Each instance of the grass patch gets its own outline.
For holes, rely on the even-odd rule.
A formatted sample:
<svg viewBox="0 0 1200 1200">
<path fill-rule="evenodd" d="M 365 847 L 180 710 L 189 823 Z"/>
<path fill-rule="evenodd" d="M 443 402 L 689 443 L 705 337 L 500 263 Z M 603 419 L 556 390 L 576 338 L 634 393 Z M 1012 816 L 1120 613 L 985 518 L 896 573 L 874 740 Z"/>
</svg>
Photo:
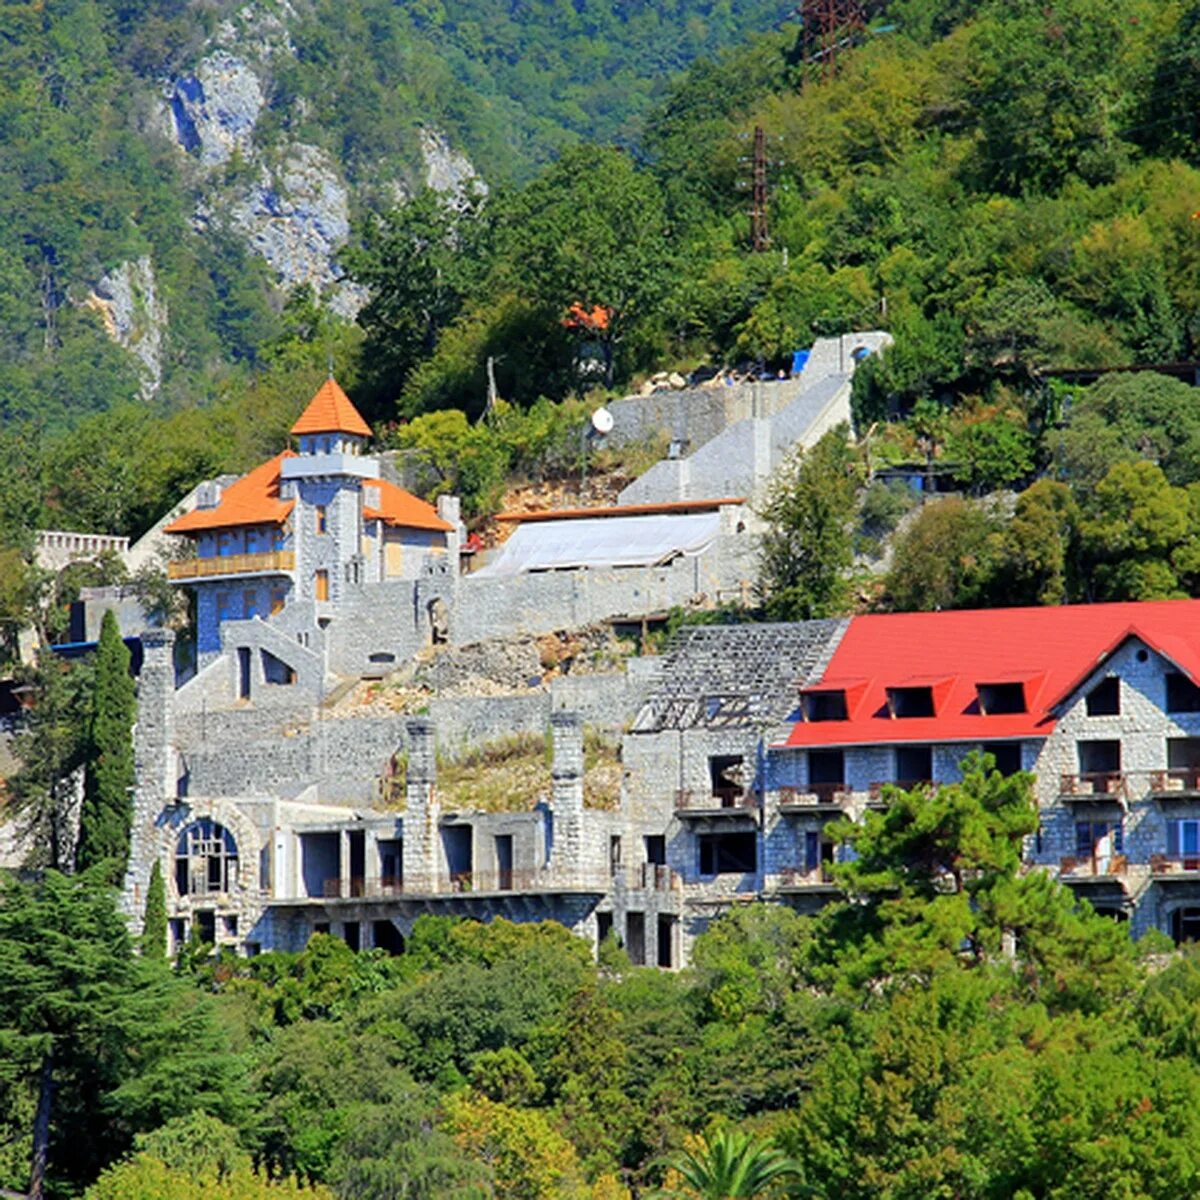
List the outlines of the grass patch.
<svg viewBox="0 0 1200 1200">
<path fill-rule="evenodd" d="M 539 801 L 551 799 L 551 744 L 549 734 L 519 733 L 495 739 L 456 755 L 438 755 L 437 794 L 440 805 L 444 811 L 512 812 L 531 811 Z M 584 806 L 612 812 L 619 805 L 622 774 L 619 745 L 586 727 L 584 733 Z M 405 759 L 398 756 L 392 776 L 383 782 L 381 792 L 384 808 L 403 809 Z"/>
</svg>

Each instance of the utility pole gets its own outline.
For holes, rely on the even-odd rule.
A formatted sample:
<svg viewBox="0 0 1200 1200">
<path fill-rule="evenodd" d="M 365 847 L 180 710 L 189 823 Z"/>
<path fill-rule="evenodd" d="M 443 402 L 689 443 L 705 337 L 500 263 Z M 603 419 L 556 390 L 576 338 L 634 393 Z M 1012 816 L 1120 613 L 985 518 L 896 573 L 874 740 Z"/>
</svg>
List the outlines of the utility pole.
<svg viewBox="0 0 1200 1200">
<path fill-rule="evenodd" d="M 838 59 L 841 49 L 854 43 L 866 27 L 866 5 L 860 0 L 802 0 L 799 9 L 802 25 L 802 56 L 805 63 L 821 66 L 821 77 L 827 81 L 837 74 Z"/>
<path fill-rule="evenodd" d="M 755 126 L 754 134 L 751 219 L 752 217 L 752 251 L 763 252 L 769 248 L 770 240 L 768 229 L 768 197 L 767 176 L 768 168 L 765 132 L 762 126 Z"/>
</svg>

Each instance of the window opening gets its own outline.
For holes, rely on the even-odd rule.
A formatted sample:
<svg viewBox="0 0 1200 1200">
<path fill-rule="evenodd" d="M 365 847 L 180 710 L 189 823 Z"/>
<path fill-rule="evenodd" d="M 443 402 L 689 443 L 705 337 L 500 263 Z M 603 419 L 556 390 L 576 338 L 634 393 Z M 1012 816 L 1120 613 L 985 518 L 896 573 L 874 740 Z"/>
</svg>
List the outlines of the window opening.
<svg viewBox="0 0 1200 1200">
<path fill-rule="evenodd" d="M 657 918 L 657 933 L 656 956 L 657 965 L 661 968 L 670 969 L 675 967 L 674 944 L 677 919 L 671 915 L 659 914 Z"/>
<path fill-rule="evenodd" d="M 887 689 L 889 707 L 892 717 L 902 719 L 935 716 L 932 686 L 926 686 L 891 688 Z"/>
<path fill-rule="evenodd" d="M 1086 696 L 1086 712 L 1089 717 L 1111 716 L 1120 714 L 1120 682 L 1118 677 L 1110 676 L 1100 681 Z"/>
<path fill-rule="evenodd" d="M 627 912 L 626 919 L 626 948 L 632 965 L 645 965 L 645 914 L 641 912 Z"/>
<path fill-rule="evenodd" d="M 994 742 L 982 744 L 981 749 L 985 754 L 990 754 L 995 761 L 995 768 L 1001 775 L 1008 776 L 1015 774 L 1021 770 L 1022 751 L 1020 742 Z"/>
<path fill-rule="evenodd" d="M 1184 870 L 1200 870 L 1200 820 L 1193 819 L 1168 820 L 1167 827 L 1167 855 L 1169 859 L 1180 862 Z"/>
<path fill-rule="evenodd" d="M 719 800 L 722 807 L 735 807 L 746 791 L 743 780 L 744 768 L 744 755 L 716 755 L 709 758 L 709 769 L 711 792 L 713 798 Z"/>
<path fill-rule="evenodd" d="M 699 858 L 699 874 L 706 875 L 729 873 L 754 873 L 757 869 L 757 838 L 754 832 L 701 834 L 698 838 Z"/>
<path fill-rule="evenodd" d="M 841 721 L 847 719 L 848 713 L 845 693 L 842 689 L 822 692 L 809 692 L 804 695 L 802 707 L 805 719 L 810 722 Z"/>
<path fill-rule="evenodd" d="M 1200 711 L 1200 688 L 1189 678 L 1177 671 L 1166 674 L 1166 708 L 1168 712 L 1188 713 Z"/>
<path fill-rule="evenodd" d="M 651 865 L 660 866 L 666 866 L 665 835 L 646 835 L 644 839 L 645 855 L 646 862 Z"/>
<path fill-rule="evenodd" d="M 918 784 L 931 782 L 933 774 L 932 767 L 932 747 L 925 745 L 895 747 L 895 781 L 898 786 L 910 788 Z"/>
<path fill-rule="evenodd" d="M 814 750 L 808 752 L 809 782 L 814 788 L 838 786 L 845 784 L 845 774 L 844 751 L 838 750 Z"/>
<path fill-rule="evenodd" d="M 205 895 L 230 891 L 237 878 L 238 854 L 236 843 L 231 833 L 221 825 L 209 818 L 203 818 L 185 829 L 178 839 L 176 853 L 176 883 L 179 896 Z"/>
<path fill-rule="evenodd" d="M 1026 709 L 1024 685 L 1018 681 L 1007 683 L 977 684 L 977 694 L 980 710 L 985 715 L 1003 715 L 1024 713 Z"/>
</svg>

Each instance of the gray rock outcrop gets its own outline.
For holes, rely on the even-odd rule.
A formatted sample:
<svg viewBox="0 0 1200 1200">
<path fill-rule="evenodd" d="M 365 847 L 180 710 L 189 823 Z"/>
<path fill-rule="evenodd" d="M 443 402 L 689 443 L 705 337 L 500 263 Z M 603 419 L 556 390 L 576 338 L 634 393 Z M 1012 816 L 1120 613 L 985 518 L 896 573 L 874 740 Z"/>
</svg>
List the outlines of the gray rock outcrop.
<svg viewBox="0 0 1200 1200">
<path fill-rule="evenodd" d="M 109 338 L 139 358 L 144 370 L 140 392 L 143 399 L 149 399 L 157 392 L 162 376 L 163 341 L 168 321 L 167 305 L 158 296 L 154 269 L 149 255 L 124 262 L 103 276 L 81 304 L 99 314 Z"/>
</svg>

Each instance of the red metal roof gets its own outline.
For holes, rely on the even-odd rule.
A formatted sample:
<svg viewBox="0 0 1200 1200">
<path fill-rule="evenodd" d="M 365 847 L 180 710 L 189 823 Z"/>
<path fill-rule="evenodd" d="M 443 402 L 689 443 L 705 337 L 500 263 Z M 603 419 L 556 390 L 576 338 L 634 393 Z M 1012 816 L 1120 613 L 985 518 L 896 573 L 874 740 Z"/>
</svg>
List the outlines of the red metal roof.
<svg viewBox="0 0 1200 1200">
<path fill-rule="evenodd" d="M 279 495 L 281 464 L 284 458 L 293 456 L 292 451 L 284 451 L 225 488 L 216 507 L 194 509 L 164 528 L 165 532 L 173 534 L 192 534 L 208 530 L 251 525 L 281 524 L 294 508 L 295 500 L 280 500 Z"/>
<path fill-rule="evenodd" d="M 302 414 L 291 428 L 291 432 L 295 435 L 340 432 L 365 437 L 371 437 L 370 428 L 336 381 L 331 378 L 323 383 Z"/>
<path fill-rule="evenodd" d="M 605 507 L 500 512 L 494 519 L 500 522 L 523 523 L 537 521 L 578 519 L 709 511 L 729 505 L 740 505 L 745 503 L 745 497 L 726 497 L 720 498 L 609 506 Z"/>
<path fill-rule="evenodd" d="M 846 690 L 847 720 L 796 723 L 784 744 L 789 747 L 997 741 L 1047 736 L 1054 728 L 1058 708 L 1092 672 L 1130 637 L 1138 638 L 1200 685 L 1200 600 L 1170 601 L 859 616 L 852 619 L 819 682 L 809 684 L 808 691 Z M 1027 708 L 1025 713 L 985 715 L 979 711 L 977 684 L 1023 683 Z M 892 718 L 888 705 L 888 688 L 926 686 L 934 689 L 934 717 Z"/>
</svg>

